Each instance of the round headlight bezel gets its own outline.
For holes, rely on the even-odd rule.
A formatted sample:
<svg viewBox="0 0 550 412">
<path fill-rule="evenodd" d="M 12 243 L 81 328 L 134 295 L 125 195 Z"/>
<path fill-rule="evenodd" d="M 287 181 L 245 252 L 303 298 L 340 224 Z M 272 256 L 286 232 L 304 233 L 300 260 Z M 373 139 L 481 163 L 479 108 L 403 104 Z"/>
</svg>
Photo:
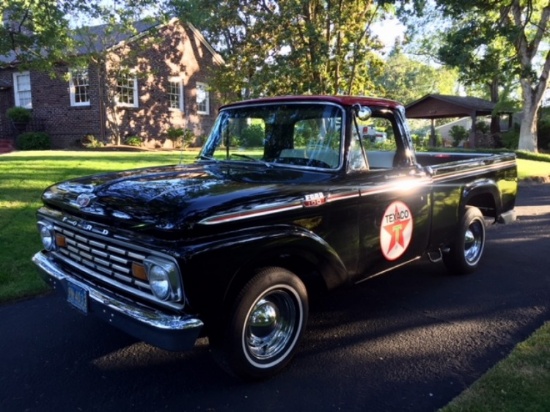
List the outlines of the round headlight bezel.
<svg viewBox="0 0 550 412">
<path fill-rule="evenodd" d="M 156 298 L 162 301 L 180 301 L 182 298 L 182 291 L 180 279 L 180 273 L 177 264 L 173 261 L 161 258 L 157 256 L 149 256 L 144 261 L 144 265 L 146 270 L 146 274 L 153 294 Z"/>
<path fill-rule="evenodd" d="M 171 292 L 169 275 L 163 267 L 156 265 L 152 265 L 148 274 L 149 283 L 154 295 L 158 298 L 164 301 L 170 297 L 170 292 Z"/>
<path fill-rule="evenodd" d="M 55 251 L 57 248 L 55 231 L 54 226 L 50 223 L 42 221 L 38 221 L 38 229 L 42 244 L 45 250 L 50 251 Z"/>
</svg>

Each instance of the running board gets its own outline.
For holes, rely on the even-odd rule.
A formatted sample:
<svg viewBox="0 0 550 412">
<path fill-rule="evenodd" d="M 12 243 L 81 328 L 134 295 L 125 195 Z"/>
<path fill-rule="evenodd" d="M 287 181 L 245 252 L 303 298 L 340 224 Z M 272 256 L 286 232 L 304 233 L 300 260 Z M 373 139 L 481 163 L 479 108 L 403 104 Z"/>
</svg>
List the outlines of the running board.
<svg viewBox="0 0 550 412">
<path fill-rule="evenodd" d="M 402 263 L 382 271 L 374 274 L 355 282 L 355 284 L 359 284 L 384 274 L 400 267 L 404 266 L 421 258 L 421 256 L 418 256 L 414 258 Z"/>
</svg>

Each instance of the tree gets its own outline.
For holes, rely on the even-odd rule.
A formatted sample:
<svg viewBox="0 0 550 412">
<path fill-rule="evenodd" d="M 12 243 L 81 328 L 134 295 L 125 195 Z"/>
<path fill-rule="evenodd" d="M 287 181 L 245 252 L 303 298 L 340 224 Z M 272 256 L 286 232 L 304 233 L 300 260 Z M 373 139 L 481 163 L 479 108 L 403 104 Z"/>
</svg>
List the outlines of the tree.
<svg viewBox="0 0 550 412">
<path fill-rule="evenodd" d="M 477 14 L 466 12 L 460 16 L 453 19 L 448 16 L 444 16 L 442 10 L 436 7 L 435 3 L 429 1 L 419 14 L 414 15 L 405 14 L 409 41 L 407 45 L 408 51 L 437 62 L 436 64 L 453 68 L 459 73 L 458 80 L 470 96 L 487 99 L 498 105 L 499 109 L 510 109 L 510 91 L 518 82 L 514 78 L 510 64 L 514 52 L 499 38 L 492 38 L 483 33 L 483 28 L 477 25 Z M 491 123 L 491 131 L 495 134 L 500 132 L 500 117 L 495 109 Z"/>
<path fill-rule="evenodd" d="M 89 51 L 90 39 L 83 35 L 82 29 L 86 27 L 101 24 L 107 25 L 106 33 L 129 33 L 136 32 L 133 23 L 144 15 L 155 17 L 161 16 L 164 0 L 118 0 L 112 3 L 102 0 L 91 0 L 87 1 L 77 0 L 3 0 L 0 4 L 0 14 L 4 23 L 0 28 L 0 67 L 15 63 L 24 68 L 35 68 L 55 73 L 55 64 L 82 59 L 83 51 Z"/>
<path fill-rule="evenodd" d="M 537 114 L 545 91 L 548 85 L 550 68 L 550 50 L 544 52 L 540 49 L 544 39 L 548 39 L 550 12 L 550 3 L 546 0 L 497 0 L 490 2 L 483 0 L 436 0 L 438 6 L 445 16 L 450 17 L 456 26 L 454 32 L 448 36 L 447 50 L 443 49 L 444 55 L 460 59 L 464 54 L 461 49 L 470 57 L 481 56 L 481 59 L 467 58 L 461 67 L 466 76 L 472 78 L 476 76 L 481 79 L 491 80 L 495 85 L 501 81 L 500 77 L 502 73 L 509 73 L 519 79 L 522 95 L 523 115 L 520 127 L 519 149 L 537 152 Z"/>
<path fill-rule="evenodd" d="M 0 67 L 16 62 L 23 66 L 33 63 L 41 68 L 52 69 L 53 62 L 61 60 L 72 45 L 72 40 L 69 34 L 69 22 L 66 16 L 66 9 L 59 6 L 57 1 L 53 0 L 36 1 L 28 0 L 3 0 L 0 6 L 0 16 L 4 19 L 0 31 Z"/>
<path fill-rule="evenodd" d="M 227 63 L 227 67 L 221 71 L 213 82 L 215 87 L 226 92 L 229 100 L 239 96 L 252 97 L 270 94 L 311 93 L 370 93 L 377 88 L 367 76 L 368 67 L 383 64 L 380 56 L 373 52 L 383 46 L 370 33 L 371 22 L 380 17 L 383 7 L 372 0 L 330 0 L 326 1 L 314 0 L 174 0 L 175 11 L 183 20 L 190 21 L 203 32 L 210 43 L 216 45 Z"/>
<path fill-rule="evenodd" d="M 456 71 L 442 67 L 437 67 L 418 61 L 412 59 L 402 52 L 401 44 L 398 41 L 394 46 L 383 66 L 371 70 L 371 75 L 376 83 L 382 88 L 382 96 L 388 98 L 400 101 L 406 104 L 410 103 L 430 93 L 449 94 L 453 94 L 456 88 L 457 80 L 457 75 Z"/>
<path fill-rule="evenodd" d="M 93 1 L 69 0 L 62 1 L 50 0 L 6 0 L 0 7 L 0 13 L 7 23 L 0 28 L 0 65 L 16 64 L 23 69 L 31 68 L 48 72 L 52 76 L 69 76 L 65 69 L 60 72 L 58 64 L 62 63 L 74 69 L 92 69 L 89 73 L 97 73 L 100 86 L 100 101 L 107 115 L 103 121 L 108 125 L 108 129 L 117 144 L 121 144 L 120 123 L 121 110 L 116 107 L 119 80 L 128 75 L 128 68 L 136 66 L 138 52 L 152 46 L 155 41 L 154 30 L 149 31 L 150 36 L 140 42 L 135 42 L 132 49 L 125 47 L 121 40 L 128 40 L 138 33 L 137 24 L 153 26 L 164 18 L 161 5 L 163 0 L 119 0 L 114 3 L 99 0 Z M 152 17 L 144 19 L 144 13 Z"/>
</svg>

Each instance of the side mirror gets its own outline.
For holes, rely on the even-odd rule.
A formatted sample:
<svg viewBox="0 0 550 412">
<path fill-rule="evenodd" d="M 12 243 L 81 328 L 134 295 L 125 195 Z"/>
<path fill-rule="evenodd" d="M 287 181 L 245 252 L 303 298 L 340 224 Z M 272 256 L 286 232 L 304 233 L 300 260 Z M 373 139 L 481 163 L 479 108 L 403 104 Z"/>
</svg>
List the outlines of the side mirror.
<svg viewBox="0 0 550 412">
<path fill-rule="evenodd" d="M 357 104 L 358 105 L 354 105 L 354 107 L 355 113 L 358 118 L 363 121 L 368 119 L 372 116 L 372 112 L 370 108 L 365 106 L 361 106 Z"/>
</svg>

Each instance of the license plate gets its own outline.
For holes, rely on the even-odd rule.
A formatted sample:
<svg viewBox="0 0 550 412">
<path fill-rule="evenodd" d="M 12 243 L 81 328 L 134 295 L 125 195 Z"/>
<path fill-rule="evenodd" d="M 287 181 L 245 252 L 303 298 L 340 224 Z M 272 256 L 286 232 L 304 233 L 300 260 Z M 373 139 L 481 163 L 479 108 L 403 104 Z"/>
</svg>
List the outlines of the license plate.
<svg viewBox="0 0 550 412">
<path fill-rule="evenodd" d="M 67 301 L 76 308 L 86 314 L 88 313 L 88 295 L 87 291 L 74 283 L 68 282 L 67 285 Z"/>
</svg>

